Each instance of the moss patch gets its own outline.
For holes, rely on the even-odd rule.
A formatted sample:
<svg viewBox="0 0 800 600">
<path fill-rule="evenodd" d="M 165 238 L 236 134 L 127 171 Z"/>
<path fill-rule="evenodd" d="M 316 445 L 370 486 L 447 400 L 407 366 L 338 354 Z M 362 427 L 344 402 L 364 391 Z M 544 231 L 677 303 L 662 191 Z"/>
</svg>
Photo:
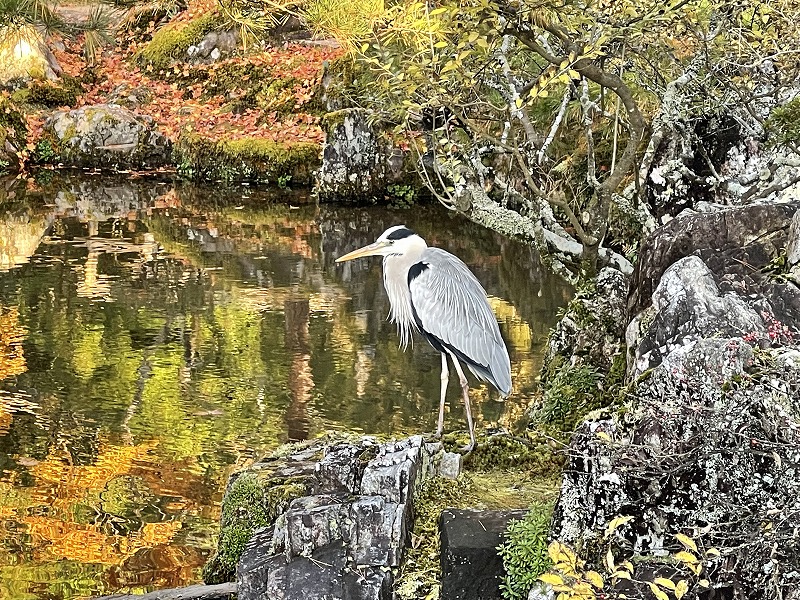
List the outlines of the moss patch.
<svg viewBox="0 0 800 600">
<path fill-rule="evenodd" d="M 307 185 L 312 182 L 312 174 L 320 165 L 320 147 L 313 143 L 280 143 L 261 138 L 251 138 L 232 140 L 211 141 L 194 134 L 182 134 L 176 146 L 176 163 L 179 174 L 193 180 L 226 181 L 224 182 L 245 181 L 279 184 L 290 181 L 294 184 Z"/>
<path fill-rule="evenodd" d="M 395 580 L 395 594 L 398 600 L 414 600 L 419 598 L 438 597 L 441 576 L 439 522 L 442 511 L 447 508 L 465 508 L 471 506 L 470 500 L 473 494 L 473 483 L 468 477 L 462 477 L 457 480 L 434 478 L 425 480 L 418 490 L 414 502 L 415 519 L 411 545 L 408 549 Z"/>
<path fill-rule="evenodd" d="M 560 474 L 563 464 L 563 457 L 555 453 L 546 440 L 539 438 L 537 433 L 532 431 L 518 437 L 507 435 L 496 435 L 478 440 L 478 447 L 464 458 L 464 466 L 471 471 L 482 472 L 494 470 L 514 471 L 537 477 L 551 477 Z M 463 439 L 448 434 L 443 441 L 449 449 L 454 450 L 468 440 L 465 434 Z"/>
<path fill-rule="evenodd" d="M 245 472 L 232 483 L 223 501 L 220 537 L 217 550 L 203 568 L 203 579 L 208 585 L 234 580 L 236 566 L 252 534 L 257 528 L 273 526 L 276 519 L 288 506 L 291 501 L 306 494 L 307 488 L 302 482 L 276 479 L 270 479 L 268 474 Z"/>
<path fill-rule="evenodd" d="M 157 72 L 167 69 L 174 60 L 184 58 L 189 47 L 201 41 L 203 37 L 221 23 L 221 17 L 217 13 L 211 12 L 187 23 L 169 24 L 157 31 L 147 45 L 134 56 L 140 64 Z"/>
<path fill-rule="evenodd" d="M 17 103 L 51 108 L 64 107 L 74 107 L 77 103 L 78 96 L 83 93 L 83 88 L 79 80 L 68 75 L 64 75 L 59 83 L 45 81 L 33 80 L 27 88 L 20 89 L 12 94 L 12 99 Z"/>
</svg>

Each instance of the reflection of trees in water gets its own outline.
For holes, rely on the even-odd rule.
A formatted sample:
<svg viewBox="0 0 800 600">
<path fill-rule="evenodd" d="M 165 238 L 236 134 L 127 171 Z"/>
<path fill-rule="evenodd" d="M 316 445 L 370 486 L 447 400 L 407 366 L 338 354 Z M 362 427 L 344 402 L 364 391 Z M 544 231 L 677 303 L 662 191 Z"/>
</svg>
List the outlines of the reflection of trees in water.
<svg viewBox="0 0 800 600">
<path fill-rule="evenodd" d="M 291 402 L 285 414 L 288 437 L 290 441 L 301 441 L 309 438 L 309 426 L 308 405 L 314 385 L 310 362 L 309 325 L 309 303 L 308 298 L 288 298 L 284 303 L 283 309 L 285 322 L 285 346 L 291 357 L 291 363 L 289 369 L 288 384 L 291 395 Z"/>
<path fill-rule="evenodd" d="M 19 321 L 19 310 L 15 307 L 7 307 L 0 304 L 0 380 L 15 376 L 25 372 L 27 368 L 24 354 L 23 343 L 26 331 Z M 3 409 L 0 404 L 0 413 Z"/>
<path fill-rule="evenodd" d="M 416 433 L 433 429 L 438 401 L 438 355 L 421 340 L 408 352 L 400 351 L 394 326 L 385 321 L 389 306 L 382 286 L 379 260 L 363 260 L 335 267 L 333 258 L 371 241 L 389 225 L 405 222 L 429 240 L 461 256 L 484 282 L 511 343 L 517 377 L 533 379 L 536 346 L 563 288 L 553 285 L 532 266 L 530 252 L 434 207 L 409 211 L 302 205 L 296 210 L 246 190 L 227 204 L 187 186 L 174 190 L 157 184 L 111 188 L 93 205 L 94 184 L 71 180 L 54 203 L 44 199 L 18 223 L 52 223 L 53 240 L 34 249 L 31 262 L 0 275 L 0 302 L 16 309 L 27 371 L 0 382 L 0 398 L 26 398 L 6 418 L 0 408 L 0 466 L 25 486 L 0 482 L 0 509 L 26 527 L 20 515 L 46 512 L 48 520 L 36 523 L 38 537 L 73 535 L 98 551 L 93 540 L 120 548 L 89 580 L 138 581 L 149 570 L 166 579 L 165 564 L 175 573 L 200 561 L 204 532 L 214 526 L 220 491 L 229 468 L 289 438 L 302 440 L 327 427 L 382 433 Z M 479 423 L 509 419 L 520 411 L 491 401 L 486 387 L 474 389 Z M 131 461 L 118 457 L 117 470 L 84 486 L 89 468 L 107 464 L 114 448 L 131 453 L 146 448 Z M 456 388 L 452 388 L 448 428 L 464 428 Z M 0 533 L 0 549 L 13 544 L 21 556 L 32 548 Z M 186 563 L 171 549 L 185 547 Z M 11 560 L 0 550 L 0 565 Z"/>
</svg>

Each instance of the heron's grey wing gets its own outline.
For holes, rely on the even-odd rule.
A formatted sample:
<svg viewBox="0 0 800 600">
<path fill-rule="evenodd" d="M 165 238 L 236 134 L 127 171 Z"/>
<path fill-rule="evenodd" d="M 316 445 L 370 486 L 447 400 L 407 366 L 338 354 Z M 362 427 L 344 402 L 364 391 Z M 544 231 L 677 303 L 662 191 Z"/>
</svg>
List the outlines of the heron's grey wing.
<svg viewBox="0 0 800 600">
<path fill-rule="evenodd" d="M 511 389 L 510 361 L 506 346 L 501 336 L 496 318 L 488 302 L 485 291 L 475 276 L 461 260 L 446 251 L 436 248 L 428 248 L 423 253 L 420 262 L 409 270 L 409 287 L 415 319 L 422 330 L 456 353 L 479 378 L 490 381 L 503 395 L 508 395 Z"/>
</svg>

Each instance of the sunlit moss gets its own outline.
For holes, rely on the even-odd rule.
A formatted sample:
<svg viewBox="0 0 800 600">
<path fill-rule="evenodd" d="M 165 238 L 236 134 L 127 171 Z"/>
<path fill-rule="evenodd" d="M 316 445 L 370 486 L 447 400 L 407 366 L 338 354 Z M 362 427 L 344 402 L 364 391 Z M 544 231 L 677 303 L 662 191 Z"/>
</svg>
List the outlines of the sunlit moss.
<svg viewBox="0 0 800 600">
<path fill-rule="evenodd" d="M 220 537 L 217 550 L 203 568 L 203 578 L 206 583 L 213 584 L 233 580 L 237 564 L 253 532 L 259 528 L 273 526 L 276 518 L 285 510 L 293 499 L 303 496 L 307 490 L 305 485 L 299 481 L 272 479 L 266 474 L 245 472 L 233 481 L 223 501 Z"/>
<path fill-rule="evenodd" d="M 221 21 L 220 17 L 215 11 L 204 15 L 187 23 L 170 24 L 158 30 L 147 45 L 136 54 L 137 61 L 157 71 L 167 68 L 173 60 L 184 57 L 189 47 L 201 41 L 204 35 L 214 29 Z"/>
<path fill-rule="evenodd" d="M 543 440 L 505 435 L 493 435 L 485 438 L 479 435 L 477 448 L 465 457 L 464 463 L 466 467 L 472 471 L 489 471 L 494 469 L 511 470 L 519 470 L 529 476 L 549 477 L 559 474 L 563 465 L 563 457 L 557 453 Z M 449 434 L 444 437 L 444 443 L 449 449 L 455 450 L 469 441 L 466 434 Z"/>
<path fill-rule="evenodd" d="M 288 181 L 293 184 L 306 185 L 311 184 L 313 171 L 320 166 L 320 148 L 318 144 L 301 142 L 293 143 L 281 143 L 263 138 L 250 138 L 231 140 L 209 140 L 197 135 L 185 133 L 181 135 L 175 150 L 177 167 L 180 174 L 192 180 L 231 181 L 249 181 L 275 184 Z"/>
</svg>

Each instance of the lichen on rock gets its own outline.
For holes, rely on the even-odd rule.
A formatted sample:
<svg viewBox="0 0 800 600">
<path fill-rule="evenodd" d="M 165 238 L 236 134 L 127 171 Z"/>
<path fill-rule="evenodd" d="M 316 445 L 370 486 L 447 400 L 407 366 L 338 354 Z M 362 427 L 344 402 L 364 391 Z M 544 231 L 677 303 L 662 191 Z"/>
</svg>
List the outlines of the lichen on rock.
<svg viewBox="0 0 800 600">
<path fill-rule="evenodd" d="M 82 107 L 78 109 L 56 111 L 45 122 L 40 143 L 43 148 L 47 147 L 48 156 L 39 156 L 39 162 L 46 162 L 64 166 L 95 169 L 114 169 L 143 170 L 162 167 L 171 163 L 171 141 L 158 131 L 152 118 L 136 114 L 125 108 L 110 103 Z"/>
<path fill-rule="evenodd" d="M 392 185 L 405 183 L 419 189 L 419 185 L 409 174 L 415 171 L 407 165 L 405 153 L 395 146 L 391 139 L 370 122 L 369 112 L 362 109 L 348 108 L 329 113 L 322 119 L 327 138 L 323 150 L 322 164 L 317 177 L 316 190 L 321 200 L 378 201 L 391 194 L 388 188 Z"/>
<path fill-rule="evenodd" d="M 554 513 L 553 536 L 576 549 L 589 568 L 606 569 L 609 553 L 616 564 L 629 559 L 632 580 L 646 583 L 656 576 L 685 579 L 694 598 L 702 581 L 722 597 L 744 597 L 783 598 L 800 584 L 800 545 L 795 534 L 800 526 L 800 468 L 800 290 L 783 278 L 775 278 L 763 270 L 784 244 L 796 206 L 771 204 L 712 213 L 683 215 L 652 235 L 636 268 L 631 306 L 636 309 L 627 333 L 630 350 L 629 394 L 622 410 L 588 417 L 577 429 L 570 442 L 560 496 Z M 687 548 L 698 555 L 690 570 L 672 558 Z M 708 231 L 712 242 L 697 234 Z"/>
</svg>

